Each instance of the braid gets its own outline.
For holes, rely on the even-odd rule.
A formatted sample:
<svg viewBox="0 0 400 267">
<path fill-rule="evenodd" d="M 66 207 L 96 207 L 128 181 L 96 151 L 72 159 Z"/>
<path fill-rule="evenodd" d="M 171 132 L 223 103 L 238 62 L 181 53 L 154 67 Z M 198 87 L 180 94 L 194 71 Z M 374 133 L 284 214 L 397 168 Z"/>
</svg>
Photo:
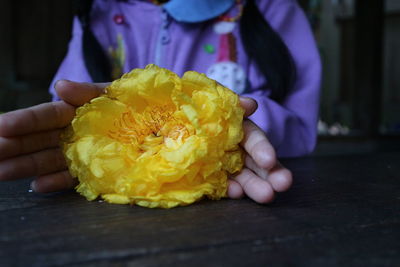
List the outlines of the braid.
<svg viewBox="0 0 400 267">
<path fill-rule="evenodd" d="M 271 89 L 271 99 L 278 101 L 284 100 L 294 82 L 296 74 L 294 63 L 290 53 L 287 47 L 280 37 L 272 28 L 268 22 L 264 18 L 254 2 L 254 0 L 248 0 L 243 13 L 240 23 L 240 33 L 245 51 L 249 58 L 254 60 L 259 69 L 268 81 Z"/>
<path fill-rule="evenodd" d="M 82 39 L 82 47 L 84 62 L 87 69 L 94 83 L 95 82 L 107 82 L 111 81 L 111 68 L 109 60 L 103 49 L 94 35 L 91 29 L 90 20 L 90 16 L 93 0 L 76 0 L 74 4 L 75 4 L 76 12 L 82 27 L 83 34 Z"/>
</svg>

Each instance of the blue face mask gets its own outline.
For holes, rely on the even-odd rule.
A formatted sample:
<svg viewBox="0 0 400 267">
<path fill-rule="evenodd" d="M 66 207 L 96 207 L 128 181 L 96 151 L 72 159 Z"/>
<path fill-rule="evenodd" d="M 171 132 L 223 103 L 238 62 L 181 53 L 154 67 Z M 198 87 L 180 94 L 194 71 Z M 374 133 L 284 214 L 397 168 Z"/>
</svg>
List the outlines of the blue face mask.
<svg viewBox="0 0 400 267">
<path fill-rule="evenodd" d="M 235 2 L 235 0 L 170 0 L 169 2 L 163 5 L 164 9 L 168 12 L 171 17 L 180 22 L 193 23 L 205 21 L 216 17 L 223 14 L 231 8 Z"/>
</svg>

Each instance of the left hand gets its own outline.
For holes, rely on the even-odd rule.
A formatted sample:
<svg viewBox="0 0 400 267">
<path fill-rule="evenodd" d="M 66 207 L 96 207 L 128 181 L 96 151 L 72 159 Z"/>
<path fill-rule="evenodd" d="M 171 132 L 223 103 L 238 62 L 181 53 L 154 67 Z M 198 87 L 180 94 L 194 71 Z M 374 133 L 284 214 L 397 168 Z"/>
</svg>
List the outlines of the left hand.
<svg viewBox="0 0 400 267">
<path fill-rule="evenodd" d="M 272 202 L 275 196 L 276 192 L 282 192 L 288 190 L 292 183 L 292 175 L 290 171 L 282 166 L 278 161 L 276 155 L 275 150 L 262 130 L 255 124 L 251 120 L 245 119 L 243 123 L 244 131 L 245 136 L 241 144 L 246 152 L 245 165 L 241 172 L 230 178 L 228 190 L 228 196 L 231 198 L 240 198 L 245 194 L 250 198 L 259 203 L 267 203 Z M 256 101 L 250 98 L 240 97 L 242 107 L 245 109 L 245 117 L 249 116 L 257 110 L 257 105 Z"/>
</svg>

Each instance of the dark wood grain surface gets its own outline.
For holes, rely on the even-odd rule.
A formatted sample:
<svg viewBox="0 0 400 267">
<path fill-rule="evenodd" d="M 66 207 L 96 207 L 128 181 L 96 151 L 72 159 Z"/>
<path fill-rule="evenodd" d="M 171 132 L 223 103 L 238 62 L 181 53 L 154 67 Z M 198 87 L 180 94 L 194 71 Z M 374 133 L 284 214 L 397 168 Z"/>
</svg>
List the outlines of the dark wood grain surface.
<svg viewBox="0 0 400 267">
<path fill-rule="evenodd" d="M 279 195 L 274 203 L 269 205 L 258 205 L 247 199 L 238 200 L 204 201 L 190 206 L 168 210 L 152 209 L 123 205 L 113 205 L 97 201 L 89 202 L 74 192 L 68 192 L 49 195 L 39 195 L 28 191 L 29 180 L 0 183 L 0 266 L 195 266 L 400 266 L 400 152 L 375 155 L 315 157 L 289 160 L 284 161 L 295 173 L 295 182 L 291 191 Z"/>
</svg>

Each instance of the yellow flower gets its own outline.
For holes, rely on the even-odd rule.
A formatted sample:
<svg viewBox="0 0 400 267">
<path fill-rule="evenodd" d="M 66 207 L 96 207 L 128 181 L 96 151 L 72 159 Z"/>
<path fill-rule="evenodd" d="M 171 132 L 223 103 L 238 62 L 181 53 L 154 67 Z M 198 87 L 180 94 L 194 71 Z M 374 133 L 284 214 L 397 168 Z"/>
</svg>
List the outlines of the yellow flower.
<svg viewBox="0 0 400 267">
<path fill-rule="evenodd" d="M 110 203 L 125 204 L 132 203 L 140 206 L 170 208 L 179 205 L 188 205 L 206 196 L 211 199 L 219 199 L 227 194 L 227 175 L 241 170 L 243 163 L 242 151 L 238 145 L 243 136 L 242 123 L 244 111 L 240 106 L 238 96 L 231 91 L 203 75 L 192 71 L 186 72 L 181 79 L 173 72 L 149 64 L 145 69 L 135 69 L 114 82 L 106 89 L 106 93 L 79 108 L 71 125 L 63 134 L 63 150 L 68 163 L 70 173 L 80 180 L 76 190 L 89 200 L 93 200 L 100 196 Z"/>
</svg>

